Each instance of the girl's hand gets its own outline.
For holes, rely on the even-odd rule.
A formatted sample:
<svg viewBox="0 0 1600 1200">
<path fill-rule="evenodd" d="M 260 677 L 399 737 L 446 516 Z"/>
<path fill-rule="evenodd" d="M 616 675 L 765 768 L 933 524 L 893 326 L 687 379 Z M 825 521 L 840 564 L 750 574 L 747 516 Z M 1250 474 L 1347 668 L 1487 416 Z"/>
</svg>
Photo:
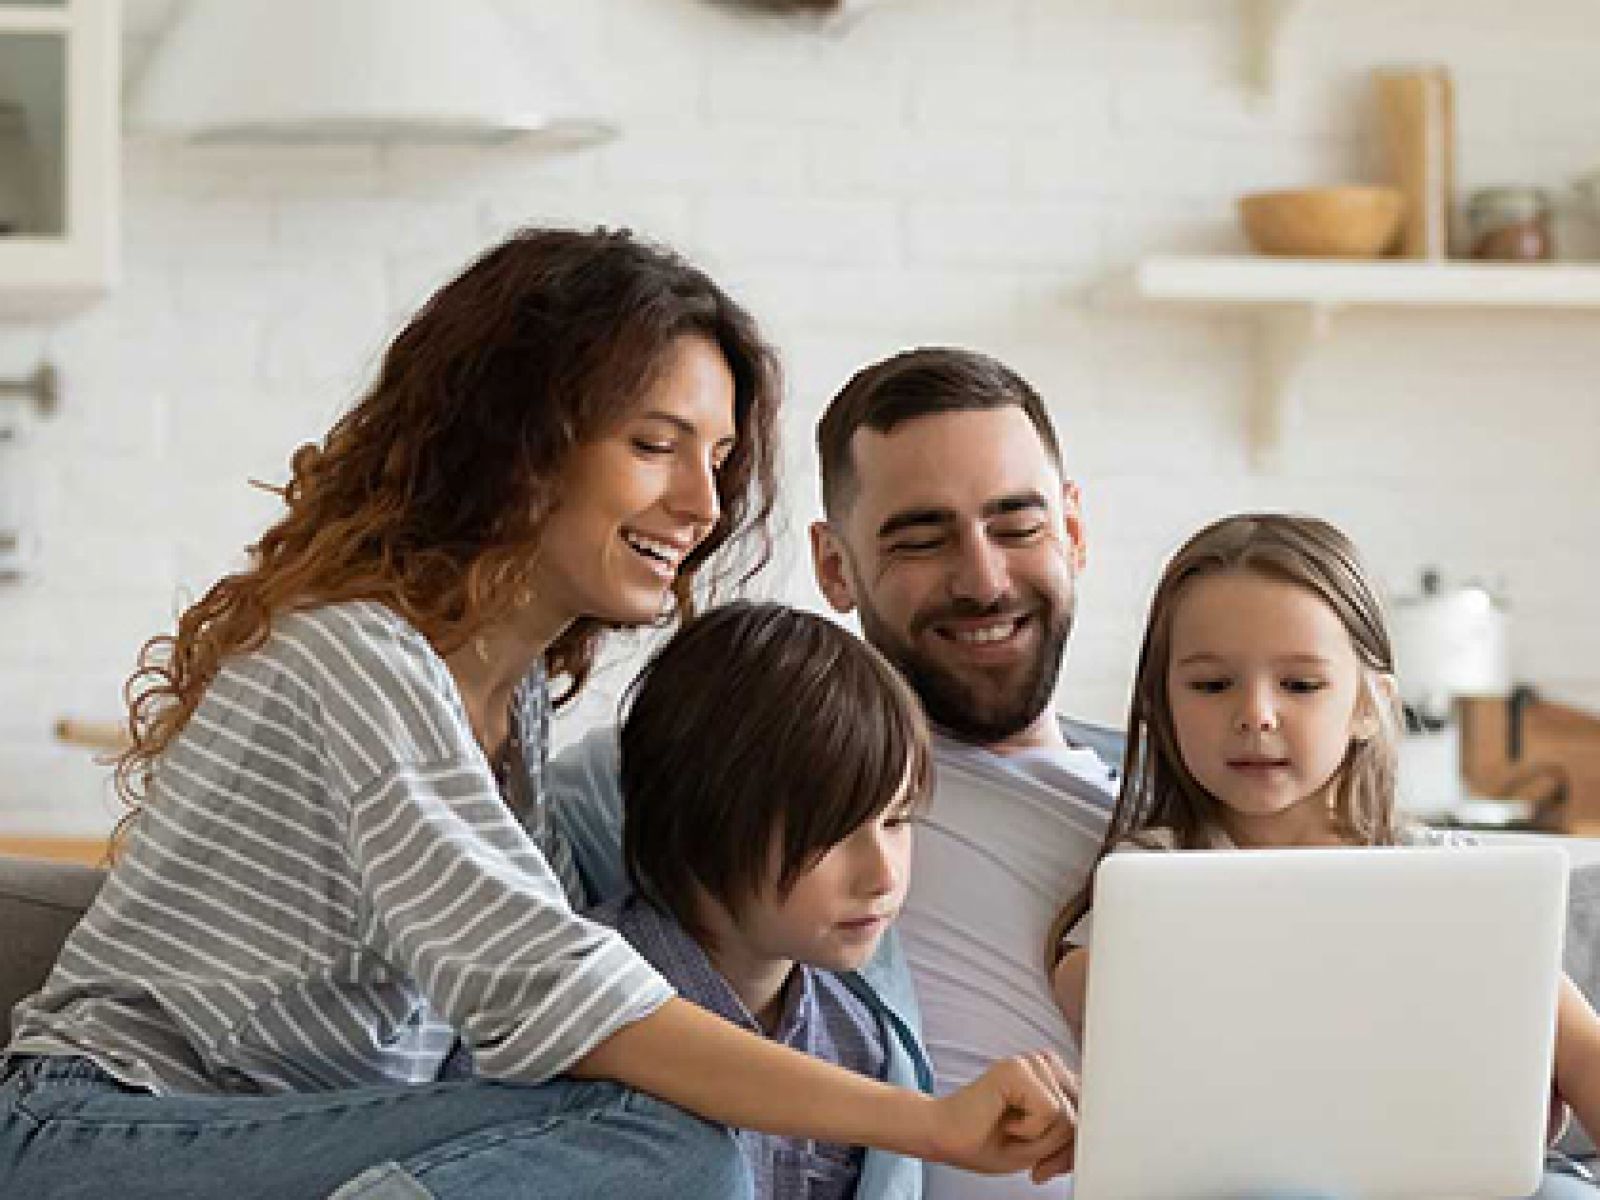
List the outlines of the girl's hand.
<svg viewBox="0 0 1600 1200">
<path fill-rule="evenodd" d="M 1072 1169 L 1078 1082 L 1056 1053 L 1046 1051 L 999 1061 L 971 1084 L 934 1102 L 933 1152 L 930 1157 L 950 1165 L 985 1174 L 1005 1174 L 1029 1168 L 1034 1182 L 1042 1182 Z"/>
</svg>

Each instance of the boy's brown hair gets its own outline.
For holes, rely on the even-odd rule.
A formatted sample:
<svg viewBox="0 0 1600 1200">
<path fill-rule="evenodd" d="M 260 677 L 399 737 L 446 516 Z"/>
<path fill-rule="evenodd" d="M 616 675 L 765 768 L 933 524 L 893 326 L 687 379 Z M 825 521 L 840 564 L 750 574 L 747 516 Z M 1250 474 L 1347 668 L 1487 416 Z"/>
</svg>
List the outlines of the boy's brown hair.
<svg viewBox="0 0 1600 1200">
<path fill-rule="evenodd" d="M 690 622 L 650 660 L 631 685 L 620 735 L 624 858 L 633 886 L 705 945 L 710 936 L 698 916 L 701 896 L 715 900 L 734 915 L 771 885 L 780 899 L 832 847 L 893 804 L 918 808 L 930 793 L 932 770 L 926 726 L 917 701 L 895 670 L 873 648 L 828 619 L 779 604 L 739 601 L 710 611 Z"/>
</svg>

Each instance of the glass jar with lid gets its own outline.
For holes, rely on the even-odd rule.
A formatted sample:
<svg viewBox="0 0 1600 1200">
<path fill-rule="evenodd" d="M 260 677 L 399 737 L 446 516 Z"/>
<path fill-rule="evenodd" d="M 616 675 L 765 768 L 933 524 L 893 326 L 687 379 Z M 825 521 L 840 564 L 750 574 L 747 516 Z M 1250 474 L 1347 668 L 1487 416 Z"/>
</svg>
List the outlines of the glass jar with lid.
<svg viewBox="0 0 1600 1200">
<path fill-rule="evenodd" d="M 1470 196 L 1466 214 L 1471 257 L 1476 259 L 1510 261 L 1541 261 L 1553 258 L 1552 207 L 1548 192 L 1535 187 L 1496 187 L 1477 191 Z"/>
</svg>

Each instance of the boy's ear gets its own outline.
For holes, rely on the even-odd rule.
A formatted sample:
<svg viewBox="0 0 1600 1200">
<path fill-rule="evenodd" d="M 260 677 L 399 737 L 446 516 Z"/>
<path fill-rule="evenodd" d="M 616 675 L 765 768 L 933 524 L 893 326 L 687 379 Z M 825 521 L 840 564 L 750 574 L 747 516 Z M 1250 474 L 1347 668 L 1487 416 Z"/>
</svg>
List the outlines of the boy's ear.
<svg viewBox="0 0 1600 1200">
<path fill-rule="evenodd" d="M 812 523 L 809 529 L 814 572 L 819 588 L 833 609 L 841 614 L 851 612 L 857 605 L 846 561 L 845 550 L 837 535 L 827 522 L 818 520 Z"/>
</svg>

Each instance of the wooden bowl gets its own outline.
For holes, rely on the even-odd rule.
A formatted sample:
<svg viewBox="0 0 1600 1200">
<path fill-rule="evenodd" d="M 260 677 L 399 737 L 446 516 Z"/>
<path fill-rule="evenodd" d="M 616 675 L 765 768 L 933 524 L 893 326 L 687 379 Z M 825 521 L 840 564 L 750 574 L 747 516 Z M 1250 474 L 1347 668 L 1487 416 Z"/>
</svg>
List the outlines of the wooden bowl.
<svg viewBox="0 0 1600 1200">
<path fill-rule="evenodd" d="M 1271 255 L 1368 258 L 1379 256 L 1391 247 L 1400 232 L 1404 198 L 1397 189 L 1377 186 L 1340 186 L 1334 187 L 1255 193 L 1242 196 L 1238 202 L 1243 227 L 1251 244 L 1259 252 Z"/>
</svg>

